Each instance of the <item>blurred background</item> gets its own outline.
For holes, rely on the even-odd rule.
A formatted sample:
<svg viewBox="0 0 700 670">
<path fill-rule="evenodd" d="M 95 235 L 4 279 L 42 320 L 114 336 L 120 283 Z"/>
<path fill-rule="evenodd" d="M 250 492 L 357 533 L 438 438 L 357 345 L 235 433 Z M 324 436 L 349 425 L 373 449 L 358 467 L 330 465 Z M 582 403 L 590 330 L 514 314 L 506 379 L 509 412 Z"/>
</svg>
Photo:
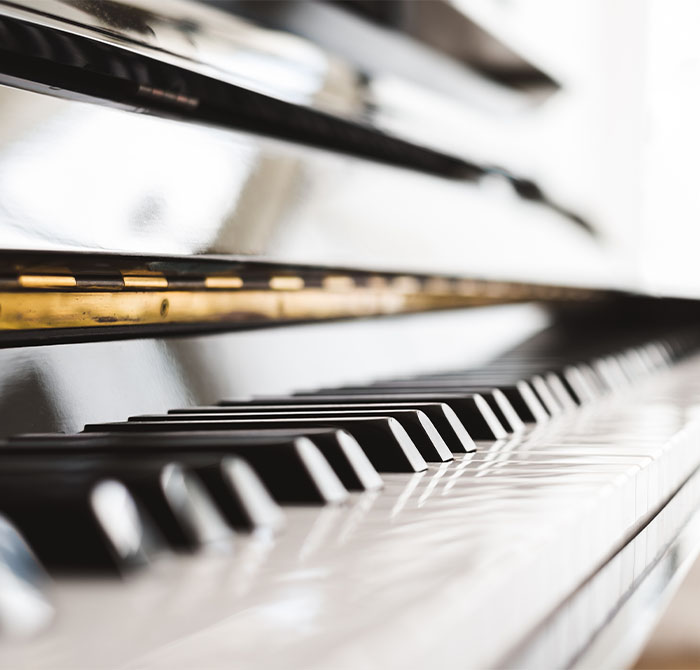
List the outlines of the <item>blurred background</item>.
<svg viewBox="0 0 700 670">
<path fill-rule="evenodd" d="M 454 0 L 447 2 L 252 3 L 223 1 L 209 3 L 277 28 L 287 29 L 309 38 L 360 67 L 376 71 L 372 94 L 392 100 L 402 86 L 405 100 L 415 101 L 420 93 L 420 106 L 408 104 L 416 118 L 391 117 L 390 108 L 382 122 L 392 127 L 413 123 L 412 132 L 443 140 L 446 128 L 420 122 L 433 105 L 448 108 L 447 97 L 464 103 L 448 140 L 452 150 L 459 149 L 466 156 L 502 166 L 537 181 L 554 198 L 587 219 L 600 231 L 600 254 L 614 266 L 615 281 L 655 293 L 700 295 L 700 275 L 696 268 L 700 196 L 693 180 L 698 146 L 700 50 L 697 32 L 700 21 L 700 5 L 692 0 Z M 398 44 L 393 52 L 385 44 L 375 49 L 365 22 L 375 25 L 377 33 L 396 30 L 486 77 L 461 91 L 441 73 L 445 63 L 406 63 Z M 550 262 L 558 241 L 536 233 L 527 253 Z M 464 259 L 465 270 L 476 269 L 493 268 L 493 259 L 468 259 Z M 517 254 L 505 244 L 500 251 L 517 265 Z M 587 244 L 577 240 L 579 253 L 587 254 Z M 513 96 L 513 88 L 527 94 Z M 488 86 L 496 80 L 505 86 Z"/>
</svg>

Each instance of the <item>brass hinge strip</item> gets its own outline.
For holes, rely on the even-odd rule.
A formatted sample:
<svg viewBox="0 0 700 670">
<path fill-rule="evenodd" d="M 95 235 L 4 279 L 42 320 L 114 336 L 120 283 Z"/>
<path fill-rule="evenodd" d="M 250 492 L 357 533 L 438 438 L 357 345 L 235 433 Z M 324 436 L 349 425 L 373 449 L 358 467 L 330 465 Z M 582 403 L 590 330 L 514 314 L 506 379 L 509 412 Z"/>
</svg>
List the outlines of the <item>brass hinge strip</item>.
<svg viewBox="0 0 700 670">
<path fill-rule="evenodd" d="M 452 296 L 434 296 L 418 294 L 406 294 L 389 290 L 358 289 L 350 292 L 337 292 L 320 289 L 309 289 L 295 292 L 258 290 L 220 291 L 195 291 L 45 292 L 0 292 L 0 329 L 11 330 L 164 324 L 262 322 L 281 320 L 320 319 L 369 316 L 482 304 L 488 301 Z"/>
<path fill-rule="evenodd" d="M 409 276 L 372 276 L 363 278 L 362 283 L 351 276 L 329 274 L 314 286 L 307 284 L 302 276 L 281 275 L 251 281 L 247 289 L 245 279 L 237 276 L 211 276 L 193 281 L 166 278 L 160 275 L 123 275 L 111 284 L 107 280 L 92 285 L 84 279 L 69 275 L 25 275 L 19 276 L 15 282 L 4 282 L 0 291 L 0 330 L 21 330 L 174 324 L 257 323 L 280 321 L 361 317 L 534 300 L 589 300 L 599 294 L 587 290 L 476 280 L 458 280 L 435 277 L 421 279 Z"/>
</svg>

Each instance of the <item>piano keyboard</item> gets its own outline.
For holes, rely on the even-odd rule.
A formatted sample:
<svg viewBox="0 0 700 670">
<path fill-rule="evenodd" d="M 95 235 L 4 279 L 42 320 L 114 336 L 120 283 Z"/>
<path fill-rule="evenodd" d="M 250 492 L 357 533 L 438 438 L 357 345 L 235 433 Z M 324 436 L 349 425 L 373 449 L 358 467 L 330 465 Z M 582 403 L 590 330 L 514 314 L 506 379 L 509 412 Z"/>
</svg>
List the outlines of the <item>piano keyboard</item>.
<svg viewBox="0 0 700 670">
<path fill-rule="evenodd" d="M 290 395 L 221 400 L 220 405 L 173 409 L 167 414 L 130 417 L 127 421 L 87 425 L 82 433 L 19 435 L 0 445 L 1 567 L 10 587 L 0 594 L 1 657 L 11 667 L 281 667 L 295 668 L 482 667 L 501 663 L 549 613 L 640 531 L 686 481 L 700 462 L 695 404 L 700 400 L 700 358 L 691 356 L 697 342 L 685 333 L 644 341 L 621 338 L 619 348 L 602 353 L 595 341 L 571 349 L 546 333 L 484 367 Z"/>
</svg>

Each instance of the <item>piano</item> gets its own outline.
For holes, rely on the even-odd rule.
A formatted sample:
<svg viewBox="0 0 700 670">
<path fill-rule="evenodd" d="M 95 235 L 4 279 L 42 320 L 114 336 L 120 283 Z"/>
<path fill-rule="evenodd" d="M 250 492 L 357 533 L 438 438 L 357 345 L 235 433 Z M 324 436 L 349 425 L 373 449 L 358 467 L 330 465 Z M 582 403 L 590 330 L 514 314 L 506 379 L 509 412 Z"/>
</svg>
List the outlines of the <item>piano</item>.
<svg viewBox="0 0 700 670">
<path fill-rule="evenodd" d="M 333 668 L 622 667 L 632 665 L 668 597 L 700 549 L 700 356 L 700 310 L 694 299 L 652 293 L 636 280 L 582 191 L 564 183 L 563 166 L 529 147 L 552 121 L 551 104 L 563 91 L 562 72 L 550 73 L 452 2 L 190 2 L 175 0 L 1 0 L 0 19 L 0 660 L 6 668 Z"/>
</svg>

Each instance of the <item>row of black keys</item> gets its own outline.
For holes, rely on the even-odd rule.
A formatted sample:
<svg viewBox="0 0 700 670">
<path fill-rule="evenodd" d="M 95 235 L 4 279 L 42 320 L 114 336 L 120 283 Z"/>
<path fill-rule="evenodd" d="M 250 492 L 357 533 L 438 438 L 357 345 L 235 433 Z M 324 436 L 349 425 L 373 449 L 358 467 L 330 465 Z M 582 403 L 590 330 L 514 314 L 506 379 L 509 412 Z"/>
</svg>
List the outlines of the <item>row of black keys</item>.
<svg viewBox="0 0 700 670">
<path fill-rule="evenodd" d="M 229 547 L 236 531 L 276 531 L 285 523 L 280 505 L 338 503 L 347 499 L 348 492 L 381 488 L 381 472 L 422 472 L 429 462 L 443 462 L 476 449 L 474 440 L 498 440 L 575 408 L 667 366 L 691 348 L 691 342 L 679 339 L 651 343 L 582 364 L 568 365 L 561 359 L 518 352 L 482 369 L 389 380 L 369 386 L 327 389 L 305 394 L 223 402 L 215 406 L 171 410 L 168 414 L 131 417 L 127 422 L 87 425 L 81 434 L 24 435 L 11 438 L 0 446 L 0 511 L 20 530 L 42 563 L 53 569 L 87 570 L 108 568 L 118 572 L 143 563 L 161 547 L 192 552 L 204 545 Z"/>
</svg>

